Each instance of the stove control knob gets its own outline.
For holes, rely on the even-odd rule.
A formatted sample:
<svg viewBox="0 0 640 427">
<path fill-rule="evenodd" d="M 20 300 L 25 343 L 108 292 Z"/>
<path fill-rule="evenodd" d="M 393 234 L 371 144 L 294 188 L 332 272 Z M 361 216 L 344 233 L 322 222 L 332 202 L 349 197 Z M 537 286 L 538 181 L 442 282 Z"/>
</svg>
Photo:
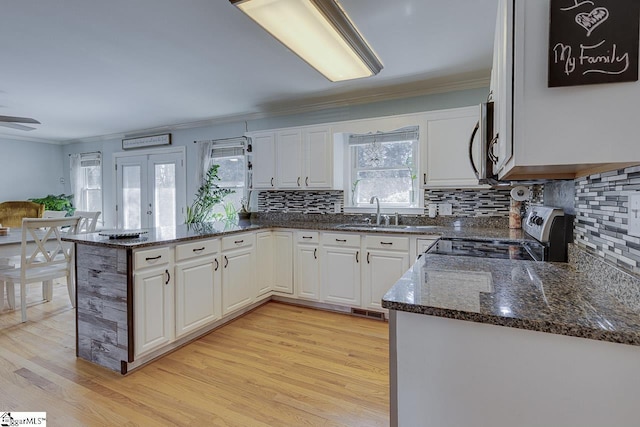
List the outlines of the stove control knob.
<svg viewBox="0 0 640 427">
<path fill-rule="evenodd" d="M 539 216 L 536 216 L 532 218 L 533 223 L 538 226 L 540 226 L 544 223 L 544 219 L 543 218 Z"/>
</svg>

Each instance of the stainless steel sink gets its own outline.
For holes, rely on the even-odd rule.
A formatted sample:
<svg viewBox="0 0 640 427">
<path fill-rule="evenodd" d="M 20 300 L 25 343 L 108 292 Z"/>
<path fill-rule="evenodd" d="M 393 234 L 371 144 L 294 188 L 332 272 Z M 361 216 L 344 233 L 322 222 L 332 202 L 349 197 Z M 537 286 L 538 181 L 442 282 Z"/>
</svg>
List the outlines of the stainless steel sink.
<svg viewBox="0 0 640 427">
<path fill-rule="evenodd" d="M 379 225 L 363 223 L 354 224 L 353 222 L 348 224 L 342 224 L 337 226 L 337 228 L 345 229 L 350 230 L 359 230 L 396 231 L 419 232 L 437 228 L 437 226 L 425 225 Z"/>
</svg>

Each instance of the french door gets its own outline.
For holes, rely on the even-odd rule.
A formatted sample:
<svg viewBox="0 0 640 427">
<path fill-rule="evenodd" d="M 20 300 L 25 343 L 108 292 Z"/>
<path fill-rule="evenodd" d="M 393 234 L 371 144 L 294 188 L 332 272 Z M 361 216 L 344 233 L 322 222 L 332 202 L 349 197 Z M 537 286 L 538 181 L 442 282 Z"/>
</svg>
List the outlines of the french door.
<svg viewBox="0 0 640 427">
<path fill-rule="evenodd" d="M 145 154 L 128 155 L 117 154 L 115 158 L 116 172 L 116 215 L 118 228 L 133 229 L 174 226 L 183 222 L 184 213 L 186 202 L 186 188 L 184 162 L 184 150 L 164 152 L 149 152 Z"/>
</svg>

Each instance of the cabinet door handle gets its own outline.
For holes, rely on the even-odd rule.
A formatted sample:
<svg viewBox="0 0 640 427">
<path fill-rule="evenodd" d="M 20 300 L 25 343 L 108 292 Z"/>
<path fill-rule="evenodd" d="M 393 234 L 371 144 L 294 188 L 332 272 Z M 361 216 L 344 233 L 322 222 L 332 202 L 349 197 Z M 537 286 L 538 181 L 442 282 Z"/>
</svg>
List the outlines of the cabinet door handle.
<svg viewBox="0 0 640 427">
<path fill-rule="evenodd" d="M 215 260 L 215 266 L 214 271 L 218 271 L 219 266 L 219 262 L 218 262 L 217 258 L 213 259 Z"/>
<path fill-rule="evenodd" d="M 199 248 L 195 248 L 194 247 L 193 252 L 200 252 L 206 249 L 204 248 L 206 247 L 203 247 Z"/>
<path fill-rule="evenodd" d="M 152 257 L 146 257 L 145 260 L 148 261 L 160 259 L 163 256 L 159 255 L 158 256 Z"/>
<path fill-rule="evenodd" d="M 297 178 L 297 184 L 299 188 L 300 186 L 300 177 Z"/>
<path fill-rule="evenodd" d="M 314 259 L 317 259 L 317 248 L 314 248 L 314 254 L 313 252 L 314 256 Z"/>
<path fill-rule="evenodd" d="M 337 243 L 338 242 L 346 243 L 348 241 L 345 239 L 336 239 L 338 238 L 335 239 Z"/>
<path fill-rule="evenodd" d="M 383 245 L 393 245 L 393 242 L 385 242 L 381 241 L 380 244 Z"/>
<path fill-rule="evenodd" d="M 314 237 L 310 236 L 302 236 L 302 239 L 311 239 Z"/>
<path fill-rule="evenodd" d="M 423 185 L 426 185 L 427 184 L 427 180 L 426 173 L 424 173 L 423 176 Z"/>
<path fill-rule="evenodd" d="M 228 264 L 228 259 L 226 255 L 224 256 L 225 262 L 224 268 L 227 268 Z"/>
<path fill-rule="evenodd" d="M 478 121 L 475 126 L 470 138 L 469 146 L 468 151 L 469 159 L 471 167 L 476 177 L 476 178 L 480 179 L 480 174 L 475 164 L 473 156 L 473 150 L 474 140 L 480 126 L 480 122 Z"/>
<path fill-rule="evenodd" d="M 497 133 L 495 137 L 492 139 L 488 145 L 487 151 L 487 155 L 489 158 L 493 163 L 497 163 L 498 161 L 498 156 L 495 155 L 494 150 L 494 145 L 498 142 L 499 138 L 499 133 Z"/>
<path fill-rule="evenodd" d="M 306 177 L 305 180 L 305 186 L 309 186 L 308 180 L 309 182 L 309 177 Z"/>
<path fill-rule="evenodd" d="M 355 257 L 356 261 L 356 263 L 359 263 L 359 251 L 356 251 Z"/>
<path fill-rule="evenodd" d="M 167 281 L 166 279 L 165 285 L 169 284 L 171 278 L 170 274 L 168 270 L 165 270 L 167 277 Z"/>
<path fill-rule="evenodd" d="M 272 187 L 274 186 L 274 178 L 272 177 L 270 182 Z"/>
<path fill-rule="evenodd" d="M 367 252 L 367 264 L 370 264 L 370 254 L 371 253 Z"/>
</svg>

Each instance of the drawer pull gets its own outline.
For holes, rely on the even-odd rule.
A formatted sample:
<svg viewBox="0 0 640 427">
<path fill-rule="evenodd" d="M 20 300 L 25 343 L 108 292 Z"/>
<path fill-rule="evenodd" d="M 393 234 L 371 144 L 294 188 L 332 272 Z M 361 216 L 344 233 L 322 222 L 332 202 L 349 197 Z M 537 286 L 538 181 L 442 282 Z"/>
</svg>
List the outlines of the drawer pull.
<svg viewBox="0 0 640 427">
<path fill-rule="evenodd" d="M 167 277 L 167 282 L 166 280 L 165 285 L 169 284 L 171 278 L 170 274 L 168 270 L 165 270 Z"/>
<path fill-rule="evenodd" d="M 393 242 L 385 242 L 381 241 L 380 244 L 383 245 L 393 245 Z"/>
<path fill-rule="evenodd" d="M 218 271 L 219 266 L 219 262 L 218 262 L 217 258 L 213 259 L 215 260 L 215 267 L 214 271 Z"/>
<path fill-rule="evenodd" d="M 233 242 L 236 244 L 240 244 L 244 242 L 244 240 L 238 240 Z"/>
<path fill-rule="evenodd" d="M 195 248 L 194 247 L 193 252 L 200 252 L 206 249 L 204 248 L 206 247 L 203 247 L 199 248 Z"/>
<path fill-rule="evenodd" d="M 337 243 L 338 242 L 346 243 L 348 241 L 345 239 L 336 239 L 338 238 L 335 239 Z"/>
<path fill-rule="evenodd" d="M 148 261 L 156 260 L 161 258 L 163 256 L 159 255 L 158 256 L 152 257 L 146 257 L 145 260 Z"/>
<path fill-rule="evenodd" d="M 302 236 L 302 239 L 311 239 L 314 237 L 312 236 Z"/>
</svg>

